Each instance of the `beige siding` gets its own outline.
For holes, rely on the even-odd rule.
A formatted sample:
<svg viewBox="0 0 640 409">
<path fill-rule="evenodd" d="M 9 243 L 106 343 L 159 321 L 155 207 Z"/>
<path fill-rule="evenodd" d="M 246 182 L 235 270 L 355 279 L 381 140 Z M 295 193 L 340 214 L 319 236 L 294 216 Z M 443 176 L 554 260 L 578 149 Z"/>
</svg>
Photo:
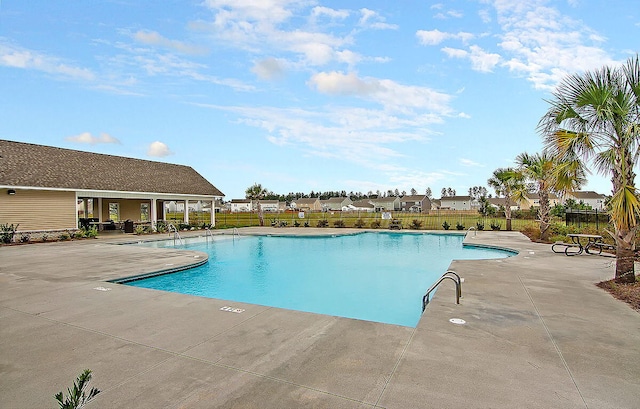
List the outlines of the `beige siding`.
<svg viewBox="0 0 640 409">
<path fill-rule="evenodd" d="M 151 205 L 151 200 L 116 199 L 103 199 L 102 216 L 102 220 L 109 220 L 109 203 L 119 203 L 119 221 L 131 220 L 134 221 L 140 221 L 141 217 L 141 204 L 145 203 L 149 204 L 149 210 Z M 161 215 L 157 216 L 161 218 Z"/>
<path fill-rule="evenodd" d="M 7 195 L 7 189 L 0 189 L 0 224 L 19 224 L 18 231 L 41 230 L 54 230 L 73 229 L 77 228 L 76 213 L 76 198 L 74 192 L 54 191 L 24 190 L 16 189 L 16 195 Z"/>
</svg>

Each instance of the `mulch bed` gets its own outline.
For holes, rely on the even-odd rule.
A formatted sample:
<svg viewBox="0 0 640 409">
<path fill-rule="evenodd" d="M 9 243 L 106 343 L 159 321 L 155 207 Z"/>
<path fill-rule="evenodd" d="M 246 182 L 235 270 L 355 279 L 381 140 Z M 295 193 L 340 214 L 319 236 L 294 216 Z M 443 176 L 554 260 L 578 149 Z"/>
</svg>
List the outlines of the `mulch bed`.
<svg viewBox="0 0 640 409">
<path fill-rule="evenodd" d="M 627 303 L 635 310 L 640 311 L 640 281 L 630 284 L 618 284 L 613 280 L 609 280 L 598 283 L 597 286 L 609 292 L 616 298 Z"/>
</svg>

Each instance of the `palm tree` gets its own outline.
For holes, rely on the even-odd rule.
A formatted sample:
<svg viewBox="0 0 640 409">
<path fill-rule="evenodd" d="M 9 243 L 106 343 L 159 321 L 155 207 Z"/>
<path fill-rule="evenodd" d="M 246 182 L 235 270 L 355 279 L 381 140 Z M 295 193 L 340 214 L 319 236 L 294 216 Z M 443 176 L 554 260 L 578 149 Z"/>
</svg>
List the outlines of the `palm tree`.
<svg viewBox="0 0 640 409">
<path fill-rule="evenodd" d="M 557 158 L 574 155 L 584 162 L 592 162 L 599 173 L 610 177 L 612 182 L 612 198 L 610 202 L 610 215 L 615 232 L 609 232 L 616 242 L 616 266 L 615 279 L 619 282 L 635 282 L 634 262 L 635 236 L 639 227 L 637 218 L 640 211 L 640 202 L 635 184 L 634 166 L 638 163 L 640 140 L 640 62 L 637 54 L 620 67 L 612 68 L 606 66 L 594 71 L 571 75 L 562 81 L 553 94 L 549 109 L 539 122 L 539 129 L 543 135 L 546 148 Z"/>
<path fill-rule="evenodd" d="M 585 170 L 581 163 L 573 158 L 568 157 L 560 160 L 545 151 L 531 155 L 525 152 L 517 156 L 515 161 L 524 178 L 533 184 L 533 191 L 538 194 L 540 203 L 539 213 L 540 231 L 540 240 L 546 241 L 550 238 L 550 193 L 556 193 L 562 195 L 566 192 L 578 190 L 585 181 Z M 522 190 L 515 193 L 518 200 L 522 200 L 526 193 Z"/>
<path fill-rule="evenodd" d="M 506 231 L 512 231 L 511 214 L 511 205 L 515 202 L 517 202 L 517 194 L 525 189 L 524 176 L 522 173 L 512 168 L 499 168 L 494 171 L 491 178 L 487 182 L 490 187 L 494 188 L 497 196 L 504 196 L 504 203 L 506 223 Z"/>
<path fill-rule="evenodd" d="M 255 200 L 257 206 L 259 219 L 259 225 L 264 227 L 264 218 L 262 210 L 260 203 L 260 200 L 264 198 L 268 192 L 268 190 L 262 187 L 262 185 L 258 183 L 254 183 L 253 185 L 246 189 L 245 194 L 246 198 L 251 200 L 252 205 Z"/>
</svg>

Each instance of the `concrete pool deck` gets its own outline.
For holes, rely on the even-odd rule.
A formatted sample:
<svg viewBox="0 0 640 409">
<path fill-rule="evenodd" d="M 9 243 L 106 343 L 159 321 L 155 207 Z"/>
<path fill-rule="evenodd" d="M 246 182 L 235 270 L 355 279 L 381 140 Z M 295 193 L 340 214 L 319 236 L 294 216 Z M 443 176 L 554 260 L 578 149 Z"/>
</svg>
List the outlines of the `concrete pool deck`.
<svg viewBox="0 0 640 409">
<path fill-rule="evenodd" d="M 520 251 L 518 255 L 507 259 L 478 261 L 454 261 L 451 267 L 465 278 L 462 303 L 456 306 L 453 284 L 446 280 L 433 298 L 416 329 L 157 291 L 110 283 L 112 279 L 192 264 L 205 257 L 197 252 L 113 245 L 119 242 L 140 240 L 134 236 L 111 236 L 93 240 L 0 247 L 0 400 L 2 408 L 34 408 L 57 407 L 53 394 L 66 389 L 85 367 L 93 371 L 92 385 L 103 391 L 86 408 L 549 408 L 638 408 L 640 401 L 640 314 L 593 284 L 613 277 L 614 258 L 588 255 L 569 257 L 551 252 L 550 245 L 532 243 L 518 232 L 470 232 L 465 243 L 501 246 Z M 240 234 L 337 234 L 349 229 L 240 229 Z M 220 310 L 226 306 L 243 309 L 242 314 Z M 465 325 L 451 324 L 450 318 L 464 319 Z"/>
</svg>

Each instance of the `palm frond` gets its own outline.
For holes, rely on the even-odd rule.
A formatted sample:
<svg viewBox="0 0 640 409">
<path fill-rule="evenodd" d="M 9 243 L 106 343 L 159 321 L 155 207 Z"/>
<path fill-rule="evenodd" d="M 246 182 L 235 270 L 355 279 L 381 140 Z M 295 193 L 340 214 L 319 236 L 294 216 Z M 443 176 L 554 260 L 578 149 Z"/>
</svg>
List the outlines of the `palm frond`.
<svg viewBox="0 0 640 409">
<path fill-rule="evenodd" d="M 627 185 L 615 192 L 610 201 L 611 211 L 611 217 L 617 231 L 622 230 L 628 230 L 635 227 L 637 224 L 637 218 L 640 213 L 640 204 L 635 187 Z"/>
</svg>

